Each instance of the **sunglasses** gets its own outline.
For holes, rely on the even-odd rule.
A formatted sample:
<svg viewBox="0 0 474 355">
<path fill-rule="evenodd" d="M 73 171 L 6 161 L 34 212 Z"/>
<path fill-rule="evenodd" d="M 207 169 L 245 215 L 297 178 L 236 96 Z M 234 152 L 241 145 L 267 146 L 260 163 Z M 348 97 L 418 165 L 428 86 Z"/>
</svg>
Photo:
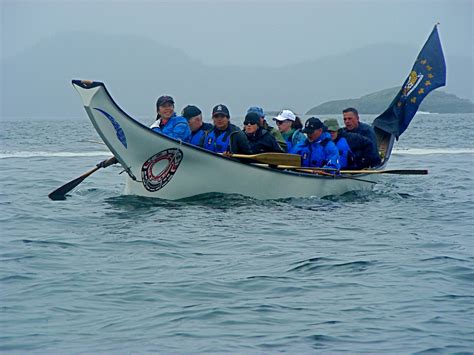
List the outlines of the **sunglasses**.
<svg viewBox="0 0 474 355">
<path fill-rule="evenodd" d="M 277 125 L 281 125 L 282 123 L 286 122 L 286 120 L 282 121 L 278 120 L 275 120 L 275 121 Z"/>
<path fill-rule="evenodd" d="M 246 127 L 246 125 L 257 125 L 257 123 L 251 122 L 245 122 L 243 123 Z"/>
<path fill-rule="evenodd" d="M 211 117 L 217 119 L 227 118 L 227 116 L 222 114 L 217 114 Z"/>
</svg>

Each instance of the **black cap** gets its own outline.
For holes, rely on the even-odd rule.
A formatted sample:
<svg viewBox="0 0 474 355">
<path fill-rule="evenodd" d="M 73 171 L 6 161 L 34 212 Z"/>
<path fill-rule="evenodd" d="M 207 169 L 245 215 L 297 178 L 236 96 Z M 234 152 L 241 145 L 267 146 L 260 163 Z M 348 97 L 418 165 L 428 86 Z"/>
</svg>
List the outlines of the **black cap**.
<svg viewBox="0 0 474 355">
<path fill-rule="evenodd" d="M 156 103 L 156 106 L 157 108 L 161 106 L 166 103 L 170 103 L 174 105 L 174 101 L 172 97 L 170 96 L 164 95 L 159 97 Z"/>
<path fill-rule="evenodd" d="M 244 125 L 251 124 L 259 124 L 260 118 L 261 116 L 255 112 L 249 112 L 245 117 L 244 121 Z"/>
<path fill-rule="evenodd" d="M 221 104 L 219 104 L 214 107 L 212 111 L 212 116 L 218 115 L 221 114 L 226 116 L 229 118 L 230 118 L 230 114 L 228 109 L 225 105 Z"/>
<path fill-rule="evenodd" d="M 303 133 L 312 133 L 313 131 L 324 127 L 324 125 L 319 118 L 313 117 L 311 117 L 306 121 L 305 126 L 303 130 Z"/>
<path fill-rule="evenodd" d="M 189 105 L 182 109 L 182 116 L 188 120 L 201 114 L 202 112 L 199 108 L 193 105 Z"/>
</svg>

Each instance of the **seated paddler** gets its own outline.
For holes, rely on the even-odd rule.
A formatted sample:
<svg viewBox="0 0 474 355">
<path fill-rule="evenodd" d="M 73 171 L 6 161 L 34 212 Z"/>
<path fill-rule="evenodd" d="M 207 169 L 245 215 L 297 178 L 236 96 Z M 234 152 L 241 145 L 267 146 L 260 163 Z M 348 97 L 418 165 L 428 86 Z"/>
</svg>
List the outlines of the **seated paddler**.
<svg viewBox="0 0 474 355">
<path fill-rule="evenodd" d="M 186 141 L 187 142 L 197 146 L 201 146 L 202 147 L 204 143 L 204 139 L 206 135 L 213 127 L 211 124 L 203 122 L 202 117 L 202 112 L 197 106 L 189 105 L 182 109 L 182 116 L 187 120 L 189 127 L 191 131 L 191 134 Z"/>
<path fill-rule="evenodd" d="M 340 169 L 339 156 L 339 152 L 330 135 L 325 129 L 323 123 L 317 117 L 311 117 L 306 122 L 303 131 L 307 136 L 306 140 L 302 143 L 297 144 L 290 152 L 290 153 L 302 155 L 302 166 L 307 167 L 315 167 L 328 168 L 338 170 Z"/>
<path fill-rule="evenodd" d="M 330 118 L 324 121 L 324 124 L 332 139 L 338 149 L 340 158 L 339 160 L 341 169 L 345 169 L 352 165 L 353 159 L 353 154 L 348 143 L 346 139 L 339 134 L 340 129 L 341 129 L 338 123 L 337 119 Z"/>
<path fill-rule="evenodd" d="M 159 132 L 172 138 L 184 141 L 188 139 L 191 133 L 187 120 L 183 117 L 176 114 L 174 110 L 174 101 L 172 97 L 167 95 L 163 96 L 160 96 L 156 102 L 157 116 L 156 120 L 150 127 L 153 131 Z"/>
<path fill-rule="evenodd" d="M 250 145 L 253 154 L 257 154 L 267 152 L 273 152 L 284 153 L 284 150 L 281 148 L 276 139 L 269 131 L 263 128 L 259 125 L 260 117 L 258 113 L 254 112 L 250 112 L 245 116 L 244 123 L 244 131 L 246 135 Z"/>
<path fill-rule="evenodd" d="M 301 130 L 303 127 L 300 118 L 295 115 L 292 111 L 288 110 L 283 110 L 275 117 L 273 119 L 276 123 L 279 131 L 281 132 L 282 136 L 286 142 L 287 151 L 291 151 L 294 146 L 305 141 L 306 137 Z"/>
<path fill-rule="evenodd" d="M 375 132 L 372 126 L 369 125 L 360 121 L 358 111 L 354 108 L 351 107 L 343 110 L 343 118 L 345 127 L 338 133 L 346 139 L 353 153 L 354 158 L 350 168 L 359 169 L 374 167 L 380 164 L 381 160 L 378 151 L 377 141 Z"/>
<path fill-rule="evenodd" d="M 263 108 L 258 106 L 253 106 L 248 109 L 247 113 L 249 113 L 253 112 L 259 115 L 260 119 L 258 125 L 269 132 L 276 140 L 279 145 L 284 152 L 288 151 L 287 150 L 287 147 L 286 142 L 279 130 L 269 125 L 267 121 L 265 119 L 265 114 Z"/>
<path fill-rule="evenodd" d="M 236 126 L 230 123 L 230 114 L 228 109 L 224 104 L 219 104 L 214 107 L 212 111 L 212 117 L 214 125 L 211 131 L 208 132 L 204 140 L 203 148 L 213 152 L 220 153 L 249 154 L 253 154 L 247 138 L 244 132 Z"/>
</svg>

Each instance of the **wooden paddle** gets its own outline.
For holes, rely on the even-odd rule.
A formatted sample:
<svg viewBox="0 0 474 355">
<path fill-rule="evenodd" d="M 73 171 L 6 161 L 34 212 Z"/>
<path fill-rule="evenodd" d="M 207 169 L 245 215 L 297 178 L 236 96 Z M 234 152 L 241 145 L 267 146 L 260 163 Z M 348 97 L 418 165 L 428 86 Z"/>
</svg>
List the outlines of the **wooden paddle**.
<svg viewBox="0 0 474 355">
<path fill-rule="evenodd" d="M 65 195 L 77 186 L 84 180 L 93 173 L 101 168 L 105 168 L 109 166 L 117 163 L 119 161 L 114 157 L 112 157 L 97 164 L 94 168 L 83 174 L 77 178 L 63 185 L 49 194 L 48 197 L 52 200 L 65 200 Z"/>
<path fill-rule="evenodd" d="M 410 175 L 427 175 L 429 170 L 425 169 L 416 170 L 414 169 L 393 169 L 391 170 L 341 170 L 340 173 L 343 174 L 389 174 Z"/>
<path fill-rule="evenodd" d="M 307 170 L 308 172 L 313 171 L 327 171 L 338 172 L 341 174 L 389 174 L 412 175 L 427 175 L 429 170 L 423 169 L 419 170 L 411 169 L 403 169 L 381 170 L 339 170 L 332 168 L 326 168 L 308 167 L 302 168 L 299 166 L 282 165 L 278 165 L 277 168 L 288 169 L 295 169 L 300 171 Z"/>
<path fill-rule="evenodd" d="M 261 153 L 259 154 L 250 155 L 238 154 L 231 154 L 226 156 L 239 159 L 257 161 L 265 164 L 272 165 L 282 165 L 296 167 L 301 167 L 301 156 L 296 154 L 278 153 Z"/>
<path fill-rule="evenodd" d="M 299 172 L 303 172 L 315 174 L 320 175 L 327 176 L 340 179 L 340 178 L 345 179 L 349 179 L 373 184 L 377 184 L 377 182 L 373 181 L 345 175 L 337 175 L 333 173 L 338 170 L 335 169 L 327 168 L 329 170 L 320 170 L 325 168 L 297 168 L 293 170 L 295 170 Z M 332 172 L 327 172 L 330 171 Z"/>
</svg>

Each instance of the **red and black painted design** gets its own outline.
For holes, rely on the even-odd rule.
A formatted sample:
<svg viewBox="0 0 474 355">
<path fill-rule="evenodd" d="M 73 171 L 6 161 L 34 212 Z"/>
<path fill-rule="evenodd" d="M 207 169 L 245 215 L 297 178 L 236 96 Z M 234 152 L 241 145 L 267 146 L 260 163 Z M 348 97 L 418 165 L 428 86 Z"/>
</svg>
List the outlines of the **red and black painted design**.
<svg viewBox="0 0 474 355">
<path fill-rule="evenodd" d="M 171 148 L 162 151 L 149 158 L 143 165 L 141 174 L 144 187 L 149 191 L 154 192 L 159 190 L 165 186 L 170 181 L 177 170 L 183 157 L 183 152 L 179 149 L 175 148 Z M 163 160 L 167 160 L 167 165 L 156 175 L 152 172 L 155 165 Z"/>
</svg>

